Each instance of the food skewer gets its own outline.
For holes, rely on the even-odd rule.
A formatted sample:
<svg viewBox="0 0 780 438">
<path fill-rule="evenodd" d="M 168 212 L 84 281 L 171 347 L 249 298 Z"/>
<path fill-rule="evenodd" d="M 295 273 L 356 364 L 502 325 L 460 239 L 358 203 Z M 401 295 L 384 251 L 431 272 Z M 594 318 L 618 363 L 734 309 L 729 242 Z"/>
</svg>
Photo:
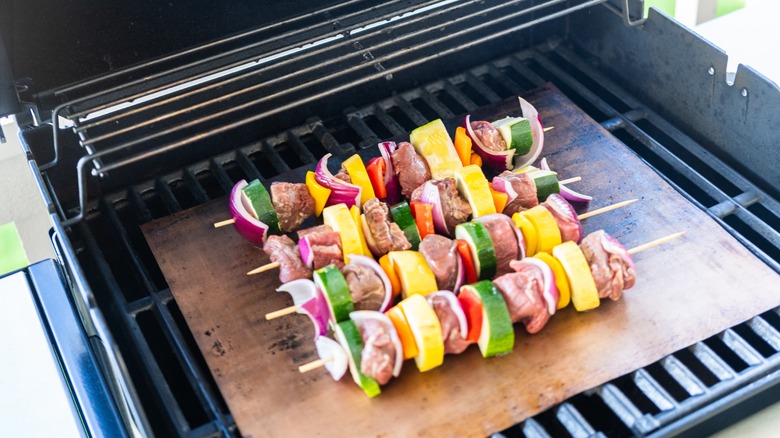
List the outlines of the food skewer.
<svg viewBox="0 0 780 438">
<path fill-rule="evenodd" d="M 214 223 L 213 226 L 215 228 L 219 228 L 224 226 L 231 225 L 235 223 L 235 218 L 230 218 L 232 219 L 228 219 Z M 558 181 L 558 184 L 563 185 L 569 184 L 581 181 L 583 179 L 579 176 L 573 177 L 563 180 Z"/>
<path fill-rule="evenodd" d="M 637 201 L 639 199 L 633 199 L 620 202 L 588 212 L 582 214 L 577 216 L 578 221 L 591 217 L 619 208 L 626 206 Z M 269 270 L 278 268 L 281 265 L 277 262 L 272 262 L 267 264 L 266 264 L 248 271 L 246 275 L 255 275 Z"/>
<path fill-rule="evenodd" d="M 686 233 L 686 231 L 671 234 L 625 251 L 631 254 L 635 254 L 678 238 Z M 336 356 L 326 356 L 319 359 L 300 366 L 298 369 L 300 373 L 305 373 L 319 368 L 334 360 Z M 471 285 L 472 290 L 475 285 Z M 422 368 L 421 371 L 425 371 Z"/>
</svg>

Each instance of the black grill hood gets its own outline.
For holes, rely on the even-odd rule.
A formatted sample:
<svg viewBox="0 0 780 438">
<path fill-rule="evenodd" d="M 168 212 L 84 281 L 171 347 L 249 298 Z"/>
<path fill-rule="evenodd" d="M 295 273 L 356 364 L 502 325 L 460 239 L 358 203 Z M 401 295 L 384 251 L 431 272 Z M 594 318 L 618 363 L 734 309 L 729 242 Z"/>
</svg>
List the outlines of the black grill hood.
<svg viewBox="0 0 780 438">
<path fill-rule="evenodd" d="M 67 1 L 59 0 L 0 0 L 0 34 L 5 43 L 13 75 L 18 82 L 32 81 L 32 87 L 40 92 L 56 88 L 180 51 L 250 29 L 278 22 L 293 16 L 305 15 L 310 11 L 325 9 L 334 2 L 290 0 L 284 1 L 272 1 L 234 0 L 230 2 L 217 2 L 209 0 L 144 0 L 129 2 L 99 2 L 84 0 Z"/>
</svg>

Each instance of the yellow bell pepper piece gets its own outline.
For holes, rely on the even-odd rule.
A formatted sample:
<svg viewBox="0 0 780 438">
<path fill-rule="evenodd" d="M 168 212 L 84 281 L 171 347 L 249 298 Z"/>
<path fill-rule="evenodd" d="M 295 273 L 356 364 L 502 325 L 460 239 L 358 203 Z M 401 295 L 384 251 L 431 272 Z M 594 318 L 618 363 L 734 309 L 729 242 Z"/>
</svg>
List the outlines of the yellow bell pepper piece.
<svg viewBox="0 0 780 438">
<path fill-rule="evenodd" d="M 331 226 L 333 230 L 339 233 L 341 241 L 343 254 L 345 263 L 349 263 L 349 259 L 348 255 L 352 254 L 363 255 L 363 245 L 359 231 L 359 227 L 356 226 L 352 215 L 344 203 L 326 207 L 322 213 L 324 224 Z"/>
<path fill-rule="evenodd" d="M 547 264 L 551 269 L 555 278 L 555 282 L 559 292 L 559 300 L 557 305 L 557 309 L 561 309 L 567 306 L 570 302 L 571 295 L 566 273 L 559 261 L 549 254 L 544 252 L 540 252 L 532 257 L 539 259 Z"/>
<path fill-rule="evenodd" d="M 591 271 L 586 259 L 578 245 L 573 242 L 569 241 L 556 246 L 553 250 L 553 255 L 560 263 L 566 273 L 571 295 L 571 300 L 574 306 L 577 311 L 583 311 L 593 309 L 600 305 L 600 301 L 597 288 Z"/>
<path fill-rule="evenodd" d="M 414 146 L 416 150 L 426 161 L 430 169 L 433 179 L 442 179 L 448 177 L 452 177 L 454 171 L 462 167 L 461 161 L 456 151 L 453 143 L 441 119 L 437 119 L 412 131 L 410 135 L 410 143 Z"/>
<path fill-rule="evenodd" d="M 427 294 L 438 290 L 436 280 L 427 262 L 422 254 L 416 251 L 392 251 L 388 253 L 388 259 L 393 269 L 400 281 L 402 296 L 405 298 L 415 294 Z"/>
<path fill-rule="evenodd" d="M 533 225 L 537 233 L 537 242 L 536 253 L 541 252 L 546 252 L 550 253 L 553 249 L 562 242 L 560 230 L 554 217 L 545 207 L 539 205 L 519 213 L 519 214 L 526 217 Z"/>
<path fill-rule="evenodd" d="M 508 195 L 505 193 L 500 191 L 494 190 L 491 183 L 488 182 L 491 193 L 493 201 L 495 206 L 496 212 L 503 212 L 504 209 L 508 201 Z"/>
<path fill-rule="evenodd" d="M 526 246 L 525 251 L 526 256 L 532 256 L 537 253 L 538 245 L 538 234 L 534 226 L 525 215 L 518 213 L 513 214 L 512 218 L 515 224 L 522 233 L 524 242 Z"/>
<path fill-rule="evenodd" d="M 418 352 L 414 359 L 419 371 L 423 372 L 441 365 L 444 358 L 444 343 L 439 320 L 434 311 L 422 295 L 412 295 L 398 304 L 405 316 L 414 338 Z"/>
<path fill-rule="evenodd" d="M 316 181 L 314 172 L 308 171 L 306 175 L 305 182 L 310 194 L 314 201 L 315 205 L 314 209 L 316 216 L 320 216 L 332 191 L 330 189 L 321 185 Z"/>
<path fill-rule="evenodd" d="M 458 190 L 464 196 L 471 206 L 473 219 L 488 214 L 496 213 L 496 209 L 493 200 L 488 182 L 481 168 L 475 165 L 469 165 L 455 171 L 455 177 Z"/>
<path fill-rule="evenodd" d="M 352 184 L 359 186 L 361 189 L 361 205 L 370 199 L 376 197 L 375 193 L 365 166 L 360 156 L 356 154 L 354 154 L 342 163 L 342 165 L 349 175 L 351 180 Z"/>
<path fill-rule="evenodd" d="M 353 205 L 350 209 L 350 213 L 356 226 L 359 235 L 363 253 L 365 255 L 373 258 L 373 255 L 367 245 L 362 225 L 361 218 L 361 211 L 357 206 Z"/>
</svg>

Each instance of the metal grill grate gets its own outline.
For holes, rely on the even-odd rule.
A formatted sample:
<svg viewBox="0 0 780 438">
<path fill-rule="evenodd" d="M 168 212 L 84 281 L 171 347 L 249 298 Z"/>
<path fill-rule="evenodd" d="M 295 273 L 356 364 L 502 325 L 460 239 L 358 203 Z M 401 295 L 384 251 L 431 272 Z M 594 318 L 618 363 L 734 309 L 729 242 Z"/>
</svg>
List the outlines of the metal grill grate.
<svg viewBox="0 0 780 438">
<path fill-rule="evenodd" d="M 517 53 L 407 91 L 360 108 L 345 108 L 340 116 L 323 119 L 311 118 L 301 125 L 249 143 L 130 188 L 104 196 L 89 205 L 85 221 L 76 224 L 70 236 L 94 289 L 106 292 L 97 296 L 119 341 L 153 428 L 162 433 L 196 437 L 238 434 L 236 427 L 221 397 L 139 229 L 138 225 L 226 195 L 238 179 L 267 179 L 312 162 L 324 152 L 345 153 L 372 146 L 380 139 L 403 133 L 431 119 L 460 114 L 552 81 L 595 119 L 631 147 L 670 182 L 777 271 L 780 237 L 770 224 L 777 220 L 778 204 L 691 140 L 586 63 L 573 49 L 561 44 L 552 50 L 538 48 Z M 646 367 L 569 400 L 495 436 L 612 436 L 645 435 L 660 431 L 720 400 L 733 400 L 749 384 L 780 372 L 780 309 L 775 309 Z"/>
</svg>

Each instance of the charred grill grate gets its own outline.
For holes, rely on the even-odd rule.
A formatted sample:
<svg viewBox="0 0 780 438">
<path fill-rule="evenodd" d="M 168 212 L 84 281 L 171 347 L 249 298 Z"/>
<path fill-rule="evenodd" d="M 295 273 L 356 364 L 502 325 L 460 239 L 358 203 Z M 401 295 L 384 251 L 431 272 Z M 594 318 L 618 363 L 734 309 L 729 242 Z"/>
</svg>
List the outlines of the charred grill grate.
<svg viewBox="0 0 780 438">
<path fill-rule="evenodd" d="M 239 434 L 140 230 L 138 225 L 225 196 L 240 178 L 268 179 L 316 160 L 323 152 L 346 153 L 375 145 L 378 140 L 405 132 L 433 118 L 450 117 L 525 91 L 550 81 L 636 152 L 687 197 L 711 215 L 763 260 L 778 270 L 778 233 L 771 225 L 777 223 L 778 202 L 762 192 L 593 68 L 570 47 L 561 44 L 552 49 L 540 47 L 495 60 L 359 108 L 347 108 L 337 117 L 308 119 L 306 123 L 249 143 L 149 181 L 103 196 L 89 205 L 85 221 L 76 224 L 69 235 L 94 290 L 105 291 L 97 296 L 119 341 L 152 427 L 161 434 L 200 437 Z M 780 371 L 780 309 L 775 309 L 646 367 L 573 398 L 495 436 L 619 436 L 656 434 L 718 401 L 737 399 L 745 387 Z"/>
</svg>

